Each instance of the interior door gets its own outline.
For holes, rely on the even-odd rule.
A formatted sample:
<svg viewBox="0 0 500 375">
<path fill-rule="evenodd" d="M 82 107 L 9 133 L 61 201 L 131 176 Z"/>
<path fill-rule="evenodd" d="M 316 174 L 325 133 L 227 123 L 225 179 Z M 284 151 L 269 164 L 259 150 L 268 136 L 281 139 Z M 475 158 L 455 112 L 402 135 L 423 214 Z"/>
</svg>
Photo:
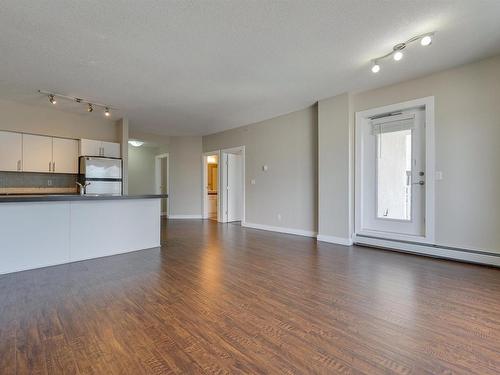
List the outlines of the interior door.
<svg viewBox="0 0 500 375">
<path fill-rule="evenodd" d="M 227 222 L 237 221 L 241 221 L 242 213 L 242 163 L 242 157 L 238 154 L 227 154 L 227 169 L 226 167 L 227 175 Z"/>
<path fill-rule="evenodd" d="M 23 171 L 30 172 L 52 172 L 52 137 L 40 136 L 37 135 L 23 134 Z"/>
<path fill-rule="evenodd" d="M 391 234 L 411 236 L 425 236 L 425 181 L 426 177 L 425 162 L 425 118 L 423 110 L 411 110 L 395 115 L 376 118 L 367 121 L 362 130 L 362 161 L 363 165 L 361 178 L 362 190 L 362 232 L 379 237 L 386 237 Z"/>
<path fill-rule="evenodd" d="M 78 141 L 71 139 L 53 138 L 53 171 L 56 173 L 63 173 L 74 174 L 78 173 Z"/>
<path fill-rule="evenodd" d="M 0 131 L 0 171 L 22 171 L 22 134 L 20 133 Z"/>
</svg>

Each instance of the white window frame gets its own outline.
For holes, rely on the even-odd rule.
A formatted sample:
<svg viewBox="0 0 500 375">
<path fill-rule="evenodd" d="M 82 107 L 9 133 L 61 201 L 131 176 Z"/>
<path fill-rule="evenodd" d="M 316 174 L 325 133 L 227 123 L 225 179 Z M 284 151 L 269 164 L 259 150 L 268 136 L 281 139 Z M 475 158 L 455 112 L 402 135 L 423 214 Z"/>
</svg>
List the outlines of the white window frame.
<svg viewBox="0 0 500 375">
<path fill-rule="evenodd" d="M 429 244 L 434 244 L 435 238 L 435 125 L 434 96 L 427 97 L 394 104 L 362 111 L 356 112 L 355 117 L 355 232 L 354 237 L 358 236 L 363 236 L 380 238 L 401 241 L 406 241 Z M 426 162 L 425 209 L 424 236 L 417 236 L 371 230 L 363 227 L 363 164 L 363 130 L 372 117 L 390 113 L 408 110 L 417 108 L 424 108 L 425 112 L 425 154 Z"/>
</svg>

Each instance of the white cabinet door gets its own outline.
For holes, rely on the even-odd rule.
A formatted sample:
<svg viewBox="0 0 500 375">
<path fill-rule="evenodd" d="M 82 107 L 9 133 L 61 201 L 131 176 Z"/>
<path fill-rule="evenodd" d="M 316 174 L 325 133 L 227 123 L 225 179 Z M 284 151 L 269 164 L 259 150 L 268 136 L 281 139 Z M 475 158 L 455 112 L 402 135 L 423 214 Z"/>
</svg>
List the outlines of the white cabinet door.
<svg viewBox="0 0 500 375">
<path fill-rule="evenodd" d="M 107 157 L 121 158 L 120 146 L 120 143 L 106 142 L 102 142 L 102 146 L 103 150 L 102 156 Z"/>
<path fill-rule="evenodd" d="M 52 137 L 23 134 L 23 171 L 30 172 L 51 172 L 52 160 Z"/>
<path fill-rule="evenodd" d="M 22 134 L 18 133 L 0 131 L 0 171 L 22 171 Z"/>
<path fill-rule="evenodd" d="M 78 173 L 78 141 L 71 139 L 53 138 L 53 172 L 58 173 L 67 173 L 74 174 Z"/>
<path fill-rule="evenodd" d="M 102 145 L 101 141 L 85 139 L 81 139 L 80 142 L 80 150 L 79 155 L 82 156 L 101 156 Z"/>
</svg>

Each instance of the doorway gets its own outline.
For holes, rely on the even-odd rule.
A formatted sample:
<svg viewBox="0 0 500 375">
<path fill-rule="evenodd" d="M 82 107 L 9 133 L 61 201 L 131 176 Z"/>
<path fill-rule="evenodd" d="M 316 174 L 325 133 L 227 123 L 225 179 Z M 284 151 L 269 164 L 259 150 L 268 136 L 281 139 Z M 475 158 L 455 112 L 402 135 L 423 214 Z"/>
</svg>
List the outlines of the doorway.
<svg viewBox="0 0 500 375">
<path fill-rule="evenodd" d="M 165 194 L 169 195 L 169 187 L 170 183 L 169 174 L 169 155 L 170 154 L 166 153 L 155 156 L 155 186 L 156 194 Z M 169 217 L 169 197 L 161 199 L 161 215 L 165 217 Z"/>
<path fill-rule="evenodd" d="M 369 237 L 393 240 L 428 243 L 433 243 L 434 232 L 434 98 L 426 98 L 356 113 L 356 126 L 355 231 L 356 240 L 362 237 L 364 243 Z"/>
<path fill-rule="evenodd" d="M 224 222 L 245 222 L 245 147 L 242 146 L 234 148 L 221 150 L 220 155 L 220 174 L 221 178 L 220 201 L 220 206 L 221 212 L 219 221 Z"/>
<path fill-rule="evenodd" d="M 219 151 L 215 152 L 207 153 L 203 155 L 203 218 L 218 221 L 219 219 Z"/>
</svg>

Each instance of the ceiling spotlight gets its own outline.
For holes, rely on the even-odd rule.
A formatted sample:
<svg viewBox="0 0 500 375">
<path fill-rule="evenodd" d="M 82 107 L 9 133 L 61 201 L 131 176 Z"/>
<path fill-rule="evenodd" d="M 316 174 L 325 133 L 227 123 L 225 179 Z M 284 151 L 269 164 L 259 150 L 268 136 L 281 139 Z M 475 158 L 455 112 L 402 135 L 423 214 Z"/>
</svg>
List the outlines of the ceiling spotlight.
<svg viewBox="0 0 500 375">
<path fill-rule="evenodd" d="M 49 97 L 49 102 L 52 104 L 56 104 L 57 102 L 54 97 L 54 95 L 50 94 Z"/>
<path fill-rule="evenodd" d="M 93 107 L 91 103 L 88 103 L 88 106 L 87 111 L 90 112 L 88 113 L 93 112 Z"/>
<path fill-rule="evenodd" d="M 432 37 L 429 35 L 427 35 L 423 37 L 420 41 L 421 45 L 424 46 L 429 46 L 432 42 Z"/>
<path fill-rule="evenodd" d="M 396 51 L 393 56 L 393 59 L 396 61 L 400 61 L 403 57 L 403 53 L 400 51 Z"/>
<path fill-rule="evenodd" d="M 104 113 L 106 117 L 109 117 L 110 116 L 110 112 L 108 107 L 106 107 Z"/>
<path fill-rule="evenodd" d="M 375 61 L 373 61 L 371 71 L 374 73 L 378 73 L 380 70 L 380 65 Z"/>
<path fill-rule="evenodd" d="M 143 141 L 135 140 L 129 140 L 128 143 L 133 146 L 135 147 L 139 147 L 143 145 L 144 143 Z"/>
</svg>

